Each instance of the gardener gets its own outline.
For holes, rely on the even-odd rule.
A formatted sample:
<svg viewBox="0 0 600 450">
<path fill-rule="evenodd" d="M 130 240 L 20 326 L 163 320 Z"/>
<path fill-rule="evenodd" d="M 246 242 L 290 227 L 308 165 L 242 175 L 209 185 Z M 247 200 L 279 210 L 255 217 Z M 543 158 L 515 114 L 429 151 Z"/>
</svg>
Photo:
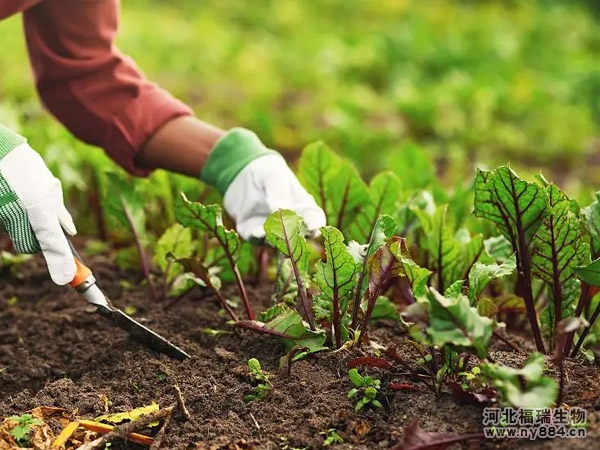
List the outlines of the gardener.
<svg viewBox="0 0 600 450">
<path fill-rule="evenodd" d="M 84 142 L 102 147 L 111 158 L 133 175 L 146 176 L 154 169 L 159 168 L 198 178 L 222 193 L 225 209 L 236 222 L 237 231 L 245 239 L 264 236 L 262 225 L 269 214 L 279 208 L 293 209 L 305 219 L 311 232 L 325 225 L 325 215 L 295 177 L 280 154 L 265 147 L 253 132 L 238 127 L 225 132 L 194 117 L 190 108 L 147 80 L 134 63 L 115 48 L 114 41 L 118 26 L 119 0 L 0 0 L 0 20 L 22 11 L 28 50 L 39 94 L 47 109 L 72 133 Z M 76 273 L 73 258 L 62 229 L 72 235 L 77 231 L 63 201 L 61 184 L 49 171 L 39 155 L 27 143 L 25 138 L 0 125 L 0 227 L 8 233 L 17 251 L 24 253 L 43 252 L 52 280 L 59 285 L 70 283 Z"/>
</svg>

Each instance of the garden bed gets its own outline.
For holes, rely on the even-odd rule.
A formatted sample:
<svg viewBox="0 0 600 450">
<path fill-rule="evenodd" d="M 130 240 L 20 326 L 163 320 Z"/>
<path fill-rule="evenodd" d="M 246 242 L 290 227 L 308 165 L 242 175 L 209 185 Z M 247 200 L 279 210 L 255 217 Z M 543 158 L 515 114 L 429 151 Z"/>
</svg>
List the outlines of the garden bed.
<svg viewBox="0 0 600 450">
<path fill-rule="evenodd" d="M 4 275 L 0 281 L 0 370 L 0 417 L 23 413 L 37 406 L 54 406 L 76 411 L 77 417 L 90 419 L 102 414 L 129 410 L 156 402 L 163 408 L 175 402 L 173 384 L 179 385 L 192 418 L 189 422 L 176 414 L 168 425 L 162 448 L 175 449 L 270 449 L 321 448 L 326 430 L 335 428 L 345 442 L 333 447 L 353 449 L 389 448 L 401 441 L 403 427 L 415 420 L 427 431 L 455 434 L 476 433 L 482 428 L 482 406 L 460 404 L 447 392 L 437 398 L 421 383 L 416 383 L 400 373 L 370 369 L 365 371 L 381 379 L 384 409 L 355 412 L 347 394 L 352 386 L 347 375 L 347 363 L 351 358 L 369 353 L 369 349 L 319 353 L 293 364 L 290 377 L 278 376 L 279 359 L 286 352 L 276 339 L 248 331 L 233 330 L 226 325 L 213 298 L 197 291 L 165 310 L 166 302 L 152 303 L 145 287 L 135 287 L 138 280 L 134 276 L 118 272 L 109 257 L 97 256 L 88 258 L 103 288 L 117 306 L 135 308 L 134 316 L 193 355 L 193 359 L 181 362 L 157 354 L 128 339 L 123 331 L 111 328 L 103 318 L 96 315 L 74 291 L 51 284 L 39 255 L 19 268 L 20 278 Z M 533 442 L 519 441 L 473 441 L 453 448 L 514 449 L 596 448 L 600 435 L 595 408 L 600 388 L 600 374 L 594 367 L 569 362 L 565 404 L 587 408 L 589 425 L 586 439 Z M 264 401 L 245 402 L 243 397 L 254 387 L 246 365 L 249 358 L 257 358 L 271 377 L 274 387 Z M 396 343 L 404 352 L 402 330 L 397 324 L 380 322 L 372 339 Z M 497 341 L 489 354 L 496 360 L 519 368 L 525 357 Z M 271 287 L 249 288 L 252 302 L 268 304 Z M 391 381 L 413 384 L 415 388 L 397 391 L 388 388 Z M 215 337 L 205 332 L 205 328 L 232 332 Z M 524 339 L 522 344 L 527 353 L 533 352 L 533 345 Z M 113 444 L 112 448 L 135 448 L 122 442 Z M 128 289 L 123 279 L 135 286 Z"/>
</svg>

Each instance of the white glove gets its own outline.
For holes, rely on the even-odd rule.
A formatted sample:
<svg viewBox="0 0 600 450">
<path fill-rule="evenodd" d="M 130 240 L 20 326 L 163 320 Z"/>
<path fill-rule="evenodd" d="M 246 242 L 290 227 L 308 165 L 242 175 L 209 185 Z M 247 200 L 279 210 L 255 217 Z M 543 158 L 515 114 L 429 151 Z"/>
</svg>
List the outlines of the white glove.
<svg viewBox="0 0 600 450">
<path fill-rule="evenodd" d="M 0 228 L 8 233 L 17 251 L 24 253 L 36 253 L 41 250 L 46 261 L 51 278 L 57 285 L 64 285 L 73 280 L 76 272 L 75 261 L 62 228 L 70 235 L 76 234 L 76 229 L 71 216 L 64 206 L 61 182 L 51 174 L 40 155 L 31 148 L 26 142 L 7 152 L 0 160 Z"/>
<path fill-rule="evenodd" d="M 283 157 L 278 154 L 268 154 L 257 158 L 252 161 L 241 170 L 230 184 L 224 195 L 224 206 L 229 215 L 235 220 L 238 233 L 243 239 L 262 239 L 265 235 L 263 225 L 269 215 L 279 209 L 289 209 L 294 211 L 304 219 L 310 233 L 314 236 L 318 234 L 319 228 L 326 225 L 326 218 L 324 212 L 316 203 L 313 197 L 304 189 L 286 163 Z"/>
</svg>

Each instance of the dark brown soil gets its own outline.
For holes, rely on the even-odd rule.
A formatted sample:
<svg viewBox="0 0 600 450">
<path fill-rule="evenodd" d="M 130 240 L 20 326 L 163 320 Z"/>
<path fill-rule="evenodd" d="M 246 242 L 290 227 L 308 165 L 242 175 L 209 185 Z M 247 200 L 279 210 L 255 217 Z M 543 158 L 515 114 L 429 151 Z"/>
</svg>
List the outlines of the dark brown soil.
<svg viewBox="0 0 600 450">
<path fill-rule="evenodd" d="M 404 375 L 373 369 L 365 371 L 382 379 L 385 410 L 356 413 L 346 396 L 351 385 L 347 376 L 347 361 L 362 354 L 358 350 L 322 353 L 294 364 L 290 377 L 278 376 L 279 359 L 285 352 L 275 339 L 247 331 L 233 331 L 219 314 L 213 298 L 192 294 L 165 311 L 165 302 L 152 302 L 145 287 L 126 288 L 122 280 L 135 281 L 134 277 L 118 272 L 106 257 L 89 257 L 101 286 L 117 307 L 135 307 L 133 316 L 194 355 L 193 359 L 182 362 L 157 354 L 130 340 L 123 331 L 111 327 L 68 287 L 56 287 L 49 281 L 42 258 L 38 256 L 20 268 L 21 278 L 2 273 L 0 285 L 0 417 L 22 413 L 37 406 L 56 406 L 76 411 L 81 418 L 93 418 L 106 412 L 106 398 L 110 401 L 108 412 L 119 412 L 156 402 L 163 408 L 175 401 L 173 384 L 180 386 L 192 418 L 191 422 L 176 414 L 170 422 L 162 449 L 265 449 L 322 448 L 324 430 L 335 428 L 346 442 L 333 448 L 346 449 L 388 448 L 401 441 L 402 427 L 417 419 L 424 430 L 453 434 L 474 433 L 481 430 L 482 406 L 460 405 L 446 392 L 437 398 L 419 382 L 414 390 L 391 391 L 389 382 L 413 382 Z M 568 405 L 587 408 L 589 425 L 587 439 L 531 442 L 519 441 L 476 441 L 452 448 L 489 449 L 597 449 L 600 435 L 595 407 L 600 388 L 598 368 L 569 362 L 565 401 Z M 253 384 L 246 370 L 248 358 L 258 358 L 266 370 L 272 374 L 273 390 L 266 400 L 247 403 L 242 397 L 251 391 Z M 393 323 L 382 323 L 373 338 L 381 343 L 402 343 L 401 329 Z M 492 355 L 497 360 L 518 366 L 525 358 L 498 342 Z M 249 290 L 256 304 L 268 302 L 270 286 Z M 213 337 L 204 332 L 204 328 L 225 330 L 231 333 Z M 134 448 L 122 442 L 110 448 Z"/>
</svg>

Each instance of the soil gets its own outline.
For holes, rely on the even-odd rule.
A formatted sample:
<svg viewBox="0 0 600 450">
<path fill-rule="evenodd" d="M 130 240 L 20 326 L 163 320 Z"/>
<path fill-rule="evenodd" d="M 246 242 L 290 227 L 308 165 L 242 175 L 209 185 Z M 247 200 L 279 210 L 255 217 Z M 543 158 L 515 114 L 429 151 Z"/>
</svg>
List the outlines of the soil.
<svg viewBox="0 0 600 450">
<path fill-rule="evenodd" d="M 180 362 L 154 352 L 131 340 L 125 332 L 112 327 L 69 288 L 56 286 L 49 280 L 42 257 L 37 256 L 19 268 L 20 277 L 3 273 L 0 279 L 0 417 L 23 413 L 37 406 L 53 406 L 75 411 L 78 417 L 90 419 L 102 414 L 124 411 L 156 402 L 163 408 L 176 402 L 173 385 L 179 385 L 192 419 L 188 421 L 180 414 L 174 414 L 164 437 L 162 449 L 322 449 L 323 432 L 334 427 L 345 442 L 332 447 L 339 449 L 363 449 L 388 448 L 402 441 L 402 427 L 416 420 L 424 430 L 455 435 L 480 432 L 483 406 L 457 403 L 447 391 L 436 397 L 421 383 L 415 383 L 400 372 L 367 369 L 363 371 L 381 379 L 384 409 L 355 412 L 347 394 L 351 386 L 347 373 L 347 363 L 351 358 L 369 353 L 368 349 L 320 353 L 293 364 L 290 376 L 279 375 L 279 359 L 286 353 L 275 339 L 249 331 L 233 329 L 228 326 L 213 298 L 197 291 L 165 310 L 166 301 L 152 302 L 146 287 L 138 285 L 139 275 L 118 271 L 109 257 L 98 255 L 87 258 L 106 294 L 118 308 L 135 308 L 134 317 L 187 351 L 194 358 Z M 568 361 L 565 403 L 587 409 L 589 426 L 586 439 L 527 441 L 510 440 L 502 441 L 483 440 L 455 445 L 452 449 L 597 449 L 599 435 L 597 401 L 600 390 L 600 372 L 597 367 Z M 253 357 L 259 359 L 264 369 L 271 374 L 273 389 L 264 401 L 245 402 L 243 398 L 255 386 L 247 370 L 247 360 Z M 398 344 L 401 353 L 406 351 L 400 326 L 389 322 L 380 322 L 372 337 L 376 342 Z M 526 357 L 497 341 L 491 354 L 495 360 L 518 367 Z M 248 287 L 257 311 L 269 302 L 271 286 L 265 284 L 259 288 Z M 415 389 L 395 391 L 389 389 L 389 383 L 414 383 Z M 110 449 L 144 448 L 117 441 Z M 205 328 L 229 332 L 216 336 L 207 335 Z M 526 351 L 533 350 L 529 341 L 522 344 Z"/>
</svg>

